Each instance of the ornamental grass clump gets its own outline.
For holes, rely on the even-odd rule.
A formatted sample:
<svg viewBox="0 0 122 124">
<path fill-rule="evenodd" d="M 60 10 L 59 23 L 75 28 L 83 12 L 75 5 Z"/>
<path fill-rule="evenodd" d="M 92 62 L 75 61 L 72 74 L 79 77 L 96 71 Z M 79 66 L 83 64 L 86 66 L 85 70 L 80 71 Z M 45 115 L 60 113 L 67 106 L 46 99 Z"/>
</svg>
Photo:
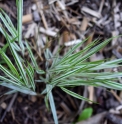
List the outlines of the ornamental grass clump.
<svg viewBox="0 0 122 124">
<path fill-rule="evenodd" d="M 0 77 L 0 85 L 3 86 L 7 87 L 12 90 L 7 93 L 7 94 L 12 93 L 19 92 L 31 95 L 38 95 L 45 94 L 45 102 L 47 107 L 49 107 L 48 102 L 49 100 L 51 110 L 52 110 L 54 120 L 55 124 L 58 124 L 58 122 L 55 105 L 52 93 L 52 91 L 54 87 L 58 87 L 68 94 L 76 98 L 87 101 L 91 101 L 86 98 L 70 90 L 69 91 L 69 87 L 82 86 L 86 86 L 103 87 L 118 90 L 122 90 L 122 84 L 118 83 L 117 79 L 119 78 L 117 77 L 122 77 L 122 73 L 120 72 L 107 72 L 101 71 L 99 70 L 103 70 L 107 68 L 116 68 L 120 66 L 122 66 L 122 59 L 112 60 L 110 61 L 102 60 L 90 62 L 86 61 L 90 58 L 90 56 L 96 53 L 101 49 L 107 45 L 113 38 L 110 38 L 98 44 L 98 40 L 96 40 L 89 44 L 83 49 L 78 52 L 75 52 L 77 48 L 78 48 L 88 39 L 81 41 L 83 42 L 79 43 L 71 48 L 65 55 L 61 57 L 58 52 L 54 57 L 48 47 L 44 52 L 45 59 L 46 61 L 45 66 L 45 70 L 40 69 L 39 64 L 40 63 L 37 63 L 30 46 L 27 41 L 22 42 L 22 7 L 23 1 L 21 0 L 16 0 L 18 11 L 18 23 L 17 30 L 14 26 L 8 15 L 1 9 L 0 10 L 0 18 L 1 22 L 0 27 L 0 31 L 4 36 L 7 42 L 1 49 L 0 47 L 0 56 L 2 60 L 0 64 L 0 72 L 1 70 L 2 74 Z M 39 81 L 46 84 L 46 86 L 40 94 L 36 92 L 36 85 L 34 77 L 35 73 L 40 75 Z M 19 55 L 20 51 L 23 56 L 26 49 L 28 51 L 31 62 L 27 62 L 23 57 Z M 7 48 L 8 49 L 9 49 L 14 60 L 15 65 L 6 53 Z M 50 59 L 52 63 L 50 65 Z"/>
</svg>

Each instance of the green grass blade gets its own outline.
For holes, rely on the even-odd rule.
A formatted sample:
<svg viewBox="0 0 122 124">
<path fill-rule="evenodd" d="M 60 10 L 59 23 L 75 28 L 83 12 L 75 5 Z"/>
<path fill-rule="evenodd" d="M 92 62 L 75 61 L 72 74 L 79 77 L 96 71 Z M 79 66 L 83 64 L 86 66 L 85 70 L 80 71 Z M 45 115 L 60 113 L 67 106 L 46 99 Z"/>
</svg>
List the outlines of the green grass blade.
<svg viewBox="0 0 122 124">
<path fill-rule="evenodd" d="M 25 43 L 27 48 L 31 59 L 32 63 L 35 68 L 37 73 L 40 74 L 44 74 L 45 72 L 39 68 L 36 61 L 31 49 L 28 43 L 26 41 Z"/>
<path fill-rule="evenodd" d="M 10 42 L 11 51 L 13 55 L 17 66 L 21 75 L 23 80 L 26 85 L 27 87 L 28 85 L 28 80 L 27 80 L 25 71 L 19 58 L 19 57 L 16 52 L 12 47 L 12 44 Z"/>
<path fill-rule="evenodd" d="M 17 32 L 17 31 L 12 22 L 9 16 L 0 8 L 1 13 L 3 14 L 5 18 L 3 18 L 7 20 L 5 21 L 7 21 L 9 25 L 12 29 L 16 35 L 18 35 Z"/>
<path fill-rule="evenodd" d="M 29 55 L 31 59 L 32 63 L 35 68 L 38 68 L 38 66 L 34 56 L 30 47 L 28 43 L 27 44 L 27 40 L 25 43 L 29 53 Z"/>
<path fill-rule="evenodd" d="M 66 53 L 64 57 L 62 57 L 62 60 L 61 58 L 60 63 L 65 62 L 63 61 L 67 60 L 68 57 L 79 47 L 88 39 L 86 39 L 81 42 L 77 44 L 73 47 Z"/>
<path fill-rule="evenodd" d="M 110 38 L 108 39 L 96 46 L 91 49 L 88 53 L 81 57 L 81 59 L 77 60 L 79 61 L 74 62 L 74 65 L 81 63 L 81 62 L 86 60 L 87 59 L 92 55 L 96 53 L 101 49 L 107 45 L 113 38 Z"/>
<path fill-rule="evenodd" d="M 96 40 L 94 41 L 86 46 L 87 47 L 83 48 L 84 49 L 79 51 L 79 52 L 72 54 L 69 56 L 67 58 L 62 64 L 65 62 L 66 63 L 72 64 L 71 65 L 77 61 L 81 60 L 79 59 L 81 58 L 86 54 L 87 54 L 88 51 L 97 44 L 98 41 Z"/>
<path fill-rule="evenodd" d="M 62 75 L 58 77 L 53 79 L 51 83 L 51 84 L 56 85 L 57 85 L 57 84 L 60 80 L 71 76 L 75 73 L 80 71 L 81 70 L 83 69 L 81 68 L 77 68 L 75 69 L 70 71 L 65 73 L 66 74 L 62 74 Z"/>
<path fill-rule="evenodd" d="M 18 0 L 17 2 L 16 0 L 17 6 L 17 10 L 18 14 L 17 15 L 18 22 L 17 25 L 18 23 L 17 29 L 18 27 L 18 39 L 20 46 L 22 50 L 23 55 L 24 53 L 24 49 L 25 49 L 23 44 L 22 41 L 22 24 L 23 10 L 23 0 Z"/>
<path fill-rule="evenodd" d="M 4 94 L 4 95 L 8 95 L 18 92 L 15 90 L 11 90 L 5 93 Z"/>
<path fill-rule="evenodd" d="M 0 76 L 0 80 L 3 81 L 4 81 L 11 84 L 16 85 L 21 87 L 22 85 L 22 83 L 20 83 L 16 80 L 13 80 L 13 81 L 8 78 L 3 77 L 5 76 Z"/>
<path fill-rule="evenodd" d="M 49 99 L 51 109 L 53 116 L 55 124 L 58 124 L 58 120 L 57 116 L 56 111 L 54 100 L 52 93 L 50 90 L 50 86 L 48 85 L 46 86 L 47 90 Z"/>
<path fill-rule="evenodd" d="M 10 32 L 12 36 L 15 37 L 17 36 L 16 32 L 14 31 L 14 27 L 11 27 L 7 21 L 6 20 L 0 12 L 0 17 L 2 21 L 6 27 L 9 32 L 9 34 Z"/>
<path fill-rule="evenodd" d="M 28 81 L 26 77 L 26 74 L 21 62 L 19 57 L 17 53 L 13 47 L 13 45 L 14 44 L 10 43 L 14 41 L 10 41 L 6 35 L 6 39 L 8 43 L 12 54 L 14 58 L 16 64 L 21 75 L 24 82 L 27 87 L 28 85 Z"/>
<path fill-rule="evenodd" d="M 61 87 L 62 90 L 68 94 L 78 99 L 83 100 L 89 102 L 94 102 L 82 96 L 75 93 L 71 91 L 66 89 L 67 88 Z"/>
<path fill-rule="evenodd" d="M 102 86 L 104 86 L 108 88 L 118 90 L 122 90 L 122 84 L 118 83 L 114 81 L 106 80 L 105 79 L 101 85 Z M 99 83 L 98 82 L 98 84 L 99 84 Z"/>
<path fill-rule="evenodd" d="M 10 69 L 12 73 L 18 77 L 19 78 L 20 77 L 18 72 L 15 67 L 12 63 L 11 61 L 4 52 L 1 52 L 1 55 L 4 60 Z"/>
<path fill-rule="evenodd" d="M 28 63 L 28 68 L 26 70 L 27 75 L 29 80 L 29 84 L 30 83 L 33 90 L 35 91 L 35 87 L 34 78 L 34 71 L 33 67 L 29 64 Z"/>
<path fill-rule="evenodd" d="M 59 84 L 57 86 L 61 87 L 65 87 L 68 86 L 66 87 L 79 86 L 92 86 L 97 87 L 98 85 L 94 82 L 98 82 L 100 80 L 91 79 L 93 80 L 87 80 L 80 78 L 82 79 L 77 79 L 73 78 L 75 79 L 69 79 L 61 80 Z"/>
<path fill-rule="evenodd" d="M 0 70 L 7 76 L 14 81 L 19 82 L 17 83 L 21 84 L 23 83 L 19 80 L 21 79 L 16 78 L 15 76 L 10 73 L 12 72 L 9 72 L 6 68 L 1 65 L 0 66 Z"/>
<path fill-rule="evenodd" d="M 1 85 L 8 88 L 18 91 L 22 93 L 23 93 L 31 95 L 38 95 L 36 93 L 28 88 L 21 86 L 20 88 L 20 86 L 9 84 L 11 83 L 0 82 L 0 86 Z"/>
</svg>

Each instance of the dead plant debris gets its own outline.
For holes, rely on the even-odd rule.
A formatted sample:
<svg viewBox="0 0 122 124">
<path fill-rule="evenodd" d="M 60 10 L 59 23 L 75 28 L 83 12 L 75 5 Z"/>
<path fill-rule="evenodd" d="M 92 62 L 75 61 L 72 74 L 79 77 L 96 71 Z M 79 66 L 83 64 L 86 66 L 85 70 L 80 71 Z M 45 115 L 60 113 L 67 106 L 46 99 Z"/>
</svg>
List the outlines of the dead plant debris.
<svg viewBox="0 0 122 124">
<path fill-rule="evenodd" d="M 60 47 L 64 46 L 62 54 L 64 54 L 71 46 L 80 42 L 89 36 L 89 40 L 85 43 L 88 44 L 96 38 L 102 39 L 106 39 L 111 36 L 122 35 L 122 1 L 120 0 L 82 0 L 32 0 L 24 0 L 23 31 L 23 39 L 28 39 L 35 54 L 35 57 L 39 63 L 39 64 L 43 69 L 43 64 L 44 60 L 43 56 L 43 52 L 46 47 L 49 47 L 55 55 Z M 86 103 L 71 97 L 63 93 L 58 89 L 54 89 L 54 99 L 55 99 L 58 118 L 61 124 L 70 124 L 76 121 L 78 116 L 82 111 L 82 109 L 88 106 L 93 106 L 94 115 L 86 121 L 81 122 L 77 122 L 77 124 L 122 124 L 122 118 L 121 116 L 122 112 L 122 105 L 121 107 L 122 99 L 122 92 L 113 91 L 109 92 L 104 89 L 100 88 L 96 88 L 90 87 L 87 88 L 79 87 L 71 89 L 86 97 L 99 103 L 99 105 Z M 33 97 L 25 95 L 18 93 L 13 95 L 7 96 L 1 96 L 7 90 L 3 87 L 0 87 L 1 94 L 0 101 L 0 120 L 1 124 L 21 124 L 19 123 L 28 124 L 53 124 L 53 119 L 50 111 L 47 110 L 44 103 L 43 97 Z M 103 59 L 110 58 L 112 59 L 117 58 L 122 58 L 122 37 L 113 40 L 106 48 L 101 50 L 98 54 L 93 55 L 90 59 L 90 61 Z M 11 18 L 14 24 L 16 25 L 17 13 L 16 7 L 15 0 L 0 0 L 0 6 Z M 5 41 L 4 37 L 0 36 L 1 41 L 0 46 L 4 45 Z M 121 67 L 119 69 L 111 70 L 112 71 L 122 71 Z M 41 86 L 37 84 L 38 93 Z M 122 79 L 118 78 L 119 82 L 122 83 Z"/>
</svg>

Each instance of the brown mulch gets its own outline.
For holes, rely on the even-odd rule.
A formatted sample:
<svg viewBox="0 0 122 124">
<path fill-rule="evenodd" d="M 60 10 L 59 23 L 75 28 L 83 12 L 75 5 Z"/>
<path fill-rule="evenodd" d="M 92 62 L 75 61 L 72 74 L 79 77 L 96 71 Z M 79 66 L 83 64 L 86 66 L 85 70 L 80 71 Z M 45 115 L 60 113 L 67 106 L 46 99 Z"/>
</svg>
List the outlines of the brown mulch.
<svg viewBox="0 0 122 124">
<path fill-rule="evenodd" d="M 69 47 L 86 38 L 89 37 L 89 39 L 86 44 L 89 44 L 94 39 L 99 37 L 99 39 L 104 40 L 110 37 L 122 34 L 122 1 L 120 0 L 71 0 L 51 0 L 47 1 L 43 0 L 24 0 L 24 6 L 23 11 L 24 15 L 23 28 L 23 39 L 26 38 L 31 44 L 36 56 L 40 66 L 43 67 L 44 65 L 43 51 L 41 50 L 49 46 L 54 55 L 59 47 L 65 46 L 62 54 L 65 54 Z M 82 112 L 83 108 L 88 107 L 92 107 L 94 116 L 107 111 L 107 114 L 101 117 L 102 119 L 97 124 L 121 124 L 122 119 L 121 116 L 121 110 L 122 92 L 115 91 L 107 92 L 105 89 L 89 87 L 88 89 L 83 87 L 75 87 L 77 88 L 72 88 L 72 90 L 84 96 L 96 101 L 100 103 L 100 105 L 93 104 L 78 100 L 64 93 L 64 92 L 57 88 L 53 90 L 54 99 L 56 104 L 57 113 L 60 124 L 66 124 L 74 122 L 77 120 L 78 114 Z M 53 118 L 51 112 L 46 107 L 44 101 L 44 96 L 36 96 L 38 97 L 26 95 L 19 93 L 8 95 L 2 96 L 8 89 L 0 86 L 0 123 L 3 124 L 53 124 Z M 122 37 L 112 40 L 112 42 L 105 48 L 90 58 L 90 61 L 102 59 L 107 58 L 122 58 Z M 17 26 L 17 11 L 16 7 L 15 0 L 2 0 L 0 3 L 0 7 L 8 14 L 15 26 Z M 1 48 L 6 42 L 3 36 L 0 36 L 1 41 L 0 46 Z M 37 84 L 37 91 L 41 93 L 43 85 Z M 51 44 L 45 44 L 48 38 Z M 84 124 L 95 124 L 95 122 L 92 123 L 84 122 Z M 120 107 L 119 110 L 116 110 L 117 107 Z M 115 114 L 119 111 L 118 115 Z M 121 82 L 121 78 L 119 81 Z M 94 118 L 91 120 L 95 120 Z"/>
</svg>

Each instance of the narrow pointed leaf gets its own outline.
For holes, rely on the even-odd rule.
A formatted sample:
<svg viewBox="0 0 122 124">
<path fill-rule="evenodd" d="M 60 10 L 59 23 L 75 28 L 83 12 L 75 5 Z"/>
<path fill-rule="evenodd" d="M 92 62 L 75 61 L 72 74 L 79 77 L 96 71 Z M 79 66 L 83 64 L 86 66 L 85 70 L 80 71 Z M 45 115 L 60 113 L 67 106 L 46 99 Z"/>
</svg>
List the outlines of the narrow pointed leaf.
<svg viewBox="0 0 122 124">
<path fill-rule="evenodd" d="M 51 91 L 48 90 L 50 90 L 50 86 L 48 84 L 47 86 L 47 90 L 50 104 L 51 109 L 53 116 L 55 124 L 58 124 L 58 118 L 57 117 L 55 105 L 53 96 Z"/>
<path fill-rule="evenodd" d="M 87 101 L 88 102 L 94 102 L 82 96 L 75 93 L 71 91 L 66 89 L 67 88 L 61 87 L 62 90 L 68 94 L 78 99 Z"/>
</svg>

